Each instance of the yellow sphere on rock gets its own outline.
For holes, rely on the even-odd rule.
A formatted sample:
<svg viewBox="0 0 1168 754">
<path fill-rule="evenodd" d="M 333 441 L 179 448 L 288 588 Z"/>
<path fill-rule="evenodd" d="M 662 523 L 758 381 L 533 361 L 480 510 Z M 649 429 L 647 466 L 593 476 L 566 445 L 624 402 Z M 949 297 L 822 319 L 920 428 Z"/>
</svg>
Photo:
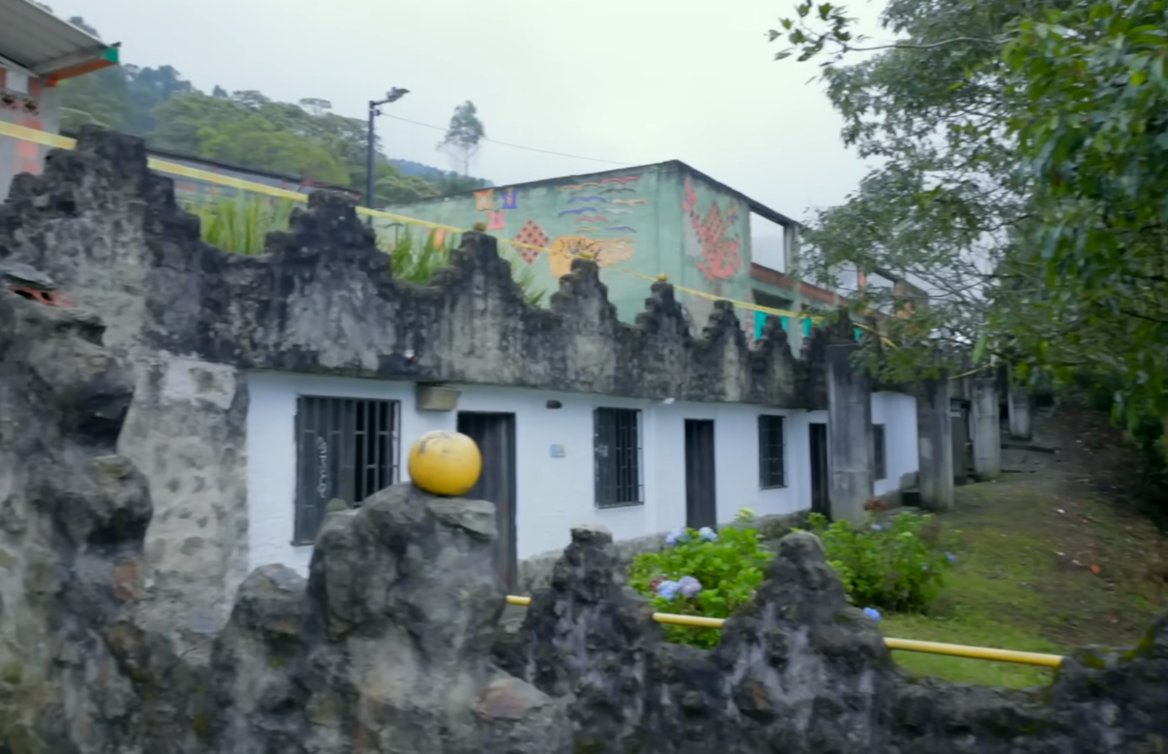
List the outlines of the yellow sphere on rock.
<svg viewBox="0 0 1168 754">
<path fill-rule="evenodd" d="M 475 441 L 463 433 L 445 431 L 432 431 L 419 438 L 411 447 L 408 459 L 408 470 L 411 481 L 417 488 L 435 495 L 451 497 L 464 495 L 472 489 L 480 478 L 482 467 L 482 456 Z"/>
</svg>

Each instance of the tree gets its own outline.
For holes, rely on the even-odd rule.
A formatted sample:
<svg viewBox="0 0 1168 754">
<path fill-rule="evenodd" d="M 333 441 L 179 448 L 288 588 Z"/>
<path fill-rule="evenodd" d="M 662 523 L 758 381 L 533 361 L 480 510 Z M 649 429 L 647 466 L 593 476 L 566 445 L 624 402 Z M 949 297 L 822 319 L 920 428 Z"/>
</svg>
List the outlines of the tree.
<svg viewBox="0 0 1168 754">
<path fill-rule="evenodd" d="M 364 120 L 333 113 L 331 103 L 322 98 L 305 98 L 296 103 L 275 101 L 255 89 L 229 93 L 217 84 L 209 95 L 199 91 L 172 66 L 148 67 L 125 65 L 64 82 L 61 87 L 62 127 L 70 131 L 88 122 L 143 136 L 151 147 L 233 163 L 240 167 L 288 173 L 314 180 L 363 188 L 366 176 L 367 132 Z M 378 200 L 389 205 L 483 185 L 484 181 L 431 167 L 421 176 L 405 176 L 377 149 L 375 184 Z M 73 23 L 96 34 L 81 18 L 73 18 Z"/>
<path fill-rule="evenodd" d="M 1033 179 L 1034 204 L 1041 209 L 1041 221 L 1030 228 L 1020 261 L 1045 282 L 1034 303 L 1063 329 L 1055 350 L 1104 366 L 1120 377 L 1116 411 L 1132 430 L 1150 417 L 1168 429 L 1168 70 L 1168 31 L 1164 27 L 1168 0 L 1115 1 L 1071 6 L 1057 13 L 1024 21 L 1005 52 L 1012 97 L 1020 105 L 1010 124 Z M 1035 341 L 1033 333 L 1017 333 L 1035 349 L 1052 350 L 1049 341 Z"/>
<path fill-rule="evenodd" d="M 478 150 L 485 133 L 484 127 L 477 115 L 477 110 L 473 102 L 468 100 L 455 108 L 445 138 L 437 147 L 452 154 L 463 175 L 469 175 L 469 163 Z"/>
<path fill-rule="evenodd" d="M 925 282 L 934 294 L 933 305 L 892 324 L 902 346 L 884 367 L 907 376 L 923 363 L 934 363 L 939 338 L 971 346 L 981 364 L 993 354 L 1065 376 L 1090 364 L 1101 365 L 1117 382 L 1117 406 L 1131 426 L 1146 417 L 1167 417 L 1168 321 L 1165 230 L 1168 225 L 1168 85 L 1165 81 L 1165 0 L 1093 2 L 993 0 L 975 6 L 953 0 L 892 0 L 881 18 L 898 40 L 875 45 L 853 37 L 851 21 L 838 6 L 805 2 L 770 36 L 792 44 L 777 57 L 819 58 L 832 102 L 845 119 L 844 141 L 882 162 L 843 205 L 818 213 L 809 236 L 808 271 L 823 279 L 844 262 L 909 274 Z M 856 52 L 871 56 L 853 63 Z"/>
</svg>

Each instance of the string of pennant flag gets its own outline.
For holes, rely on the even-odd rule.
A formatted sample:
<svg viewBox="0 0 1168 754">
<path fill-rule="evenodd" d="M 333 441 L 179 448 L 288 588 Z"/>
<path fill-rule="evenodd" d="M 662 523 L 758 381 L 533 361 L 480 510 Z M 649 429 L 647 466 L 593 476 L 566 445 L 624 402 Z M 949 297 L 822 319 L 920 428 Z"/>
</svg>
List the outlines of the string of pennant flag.
<svg viewBox="0 0 1168 754">
<path fill-rule="evenodd" d="M 210 183 L 280 199 L 303 203 L 307 201 L 307 194 L 204 170 L 169 160 L 149 156 L 148 167 L 157 172 Z M 806 312 L 797 312 L 724 297 L 699 289 L 673 283 L 674 291 L 710 301 L 727 301 L 737 308 L 766 315 L 783 318 L 784 330 L 788 320 L 804 322 L 804 335 L 808 334 L 812 324 L 823 320 L 822 316 Z M 76 145 L 75 139 L 10 123 L 0 122 L 0 135 L 48 147 L 72 150 Z M 445 233 L 460 234 L 471 229 L 430 221 L 366 207 L 357 207 L 356 212 L 362 216 Z M 630 269 L 615 266 L 606 268 L 607 272 L 635 277 L 650 283 L 669 280 L 665 274 L 654 276 Z M 501 237 L 498 241 L 515 249 L 542 254 L 552 253 L 548 248 Z M 582 259 L 589 259 L 589 255 L 558 250 L 554 253 Z M 857 324 L 857 332 L 865 330 L 879 334 L 867 326 Z M 887 338 L 880 336 L 886 345 L 894 346 Z"/>
</svg>

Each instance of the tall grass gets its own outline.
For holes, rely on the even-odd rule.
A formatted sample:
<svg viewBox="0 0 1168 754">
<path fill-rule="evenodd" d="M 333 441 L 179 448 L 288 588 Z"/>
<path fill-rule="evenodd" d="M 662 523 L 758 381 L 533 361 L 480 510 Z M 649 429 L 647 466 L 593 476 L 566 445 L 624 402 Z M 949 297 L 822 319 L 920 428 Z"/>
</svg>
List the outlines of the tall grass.
<svg viewBox="0 0 1168 754">
<path fill-rule="evenodd" d="M 202 240 L 227 252 L 247 255 L 259 255 L 265 252 L 266 238 L 270 232 L 289 231 L 291 215 L 296 203 L 290 200 L 271 199 L 243 194 L 236 197 L 205 202 L 193 202 L 185 208 L 200 218 Z M 438 270 L 450 264 L 450 255 L 459 242 L 458 234 L 447 234 L 441 241 L 436 233 L 415 234 L 411 229 L 398 229 L 394 237 L 379 233 L 378 244 L 388 255 L 396 278 L 424 285 L 428 284 Z M 513 276 L 523 293 L 525 301 L 534 307 L 542 304 L 547 292 L 539 285 L 534 271 L 506 247 L 501 247 L 500 254 L 511 266 Z"/>
<path fill-rule="evenodd" d="M 428 284 L 439 269 L 449 265 L 451 252 L 459 245 L 459 238 L 453 234 L 448 234 L 439 242 L 437 232 L 427 233 L 420 241 L 410 229 L 399 230 L 395 238 L 390 239 L 383 237 L 380 241 L 381 248 L 389 253 L 395 277 L 419 284 Z M 523 293 L 525 302 L 533 306 L 541 305 L 546 295 L 546 290 L 540 287 L 533 270 L 522 262 L 515 254 L 504 247 L 500 249 L 500 255 L 511 265 L 513 277 Z"/>
<path fill-rule="evenodd" d="M 237 198 L 190 204 L 187 209 L 200 218 L 202 239 L 207 243 L 228 252 L 252 256 L 264 253 L 267 235 L 272 232 L 288 230 L 291 216 L 295 203 L 290 200 L 255 198 L 241 195 Z"/>
</svg>

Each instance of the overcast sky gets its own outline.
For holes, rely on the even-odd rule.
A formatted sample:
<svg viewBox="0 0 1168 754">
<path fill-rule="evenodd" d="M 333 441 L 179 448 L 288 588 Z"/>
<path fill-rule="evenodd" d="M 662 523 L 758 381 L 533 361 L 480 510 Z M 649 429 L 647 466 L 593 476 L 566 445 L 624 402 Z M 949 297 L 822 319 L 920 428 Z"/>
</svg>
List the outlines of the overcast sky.
<svg viewBox="0 0 1168 754">
<path fill-rule="evenodd" d="M 678 158 L 787 215 L 803 219 L 809 207 L 836 204 L 860 179 L 864 165 L 841 145 L 838 119 L 818 82 L 809 82 L 816 66 L 772 59 L 782 43 L 768 43 L 765 34 L 793 7 L 793 0 L 734 0 L 730 3 L 689 0 L 595 0 L 575 3 L 534 0 L 204 0 L 48 0 L 58 16 L 82 15 L 108 42 L 122 42 L 122 61 L 143 66 L 173 65 L 199 88 L 256 89 L 275 99 L 325 98 L 342 114 L 364 118 L 366 101 L 395 85 L 412 91 L 386 112 L 441 127 L 440 131 L 382 117 L 378 129 L 389 154 L 451 169 L 449 159 L 434 149 L 456 104 L 474 100 L 490 139 L 633 165 Z M 538 153 L 487 142 L 472 165 L 471 172 L 502 184 L 607 169 L 618 165 Z M 855 10 L 870 19 L 875 9 L 863 3 Z"/>
</svg>

